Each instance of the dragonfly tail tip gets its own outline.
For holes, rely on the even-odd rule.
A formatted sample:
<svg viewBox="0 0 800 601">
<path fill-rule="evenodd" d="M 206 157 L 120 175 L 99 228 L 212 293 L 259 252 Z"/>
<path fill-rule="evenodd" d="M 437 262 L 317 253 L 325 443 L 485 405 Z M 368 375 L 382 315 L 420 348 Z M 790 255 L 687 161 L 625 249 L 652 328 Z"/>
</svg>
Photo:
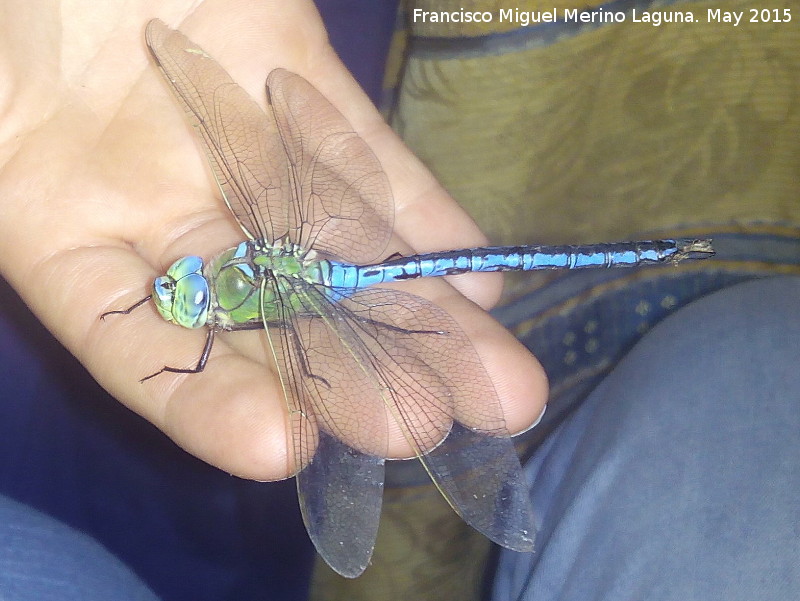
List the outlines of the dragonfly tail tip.
<svg viewBox="0 0 800 601">
<path fill-rule="evenodd" d="M 711 239 L 689 239 L 677 241 L 677 251 L 673 256 L 673 262 L 677 263 L 684 260 L 696 260 L 705 259 L 713 257 L 716 253 L 712 245 Z"/>
</svg>

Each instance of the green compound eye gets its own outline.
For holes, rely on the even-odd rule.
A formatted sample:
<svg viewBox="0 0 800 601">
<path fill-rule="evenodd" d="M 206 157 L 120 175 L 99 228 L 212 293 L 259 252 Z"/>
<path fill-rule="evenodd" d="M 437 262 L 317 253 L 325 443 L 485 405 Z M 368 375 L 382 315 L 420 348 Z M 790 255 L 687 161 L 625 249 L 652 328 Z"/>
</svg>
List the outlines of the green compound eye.
<svg viewBox="0 0 800 601">
<path fill-rule="evenodd" d="M 202 274 L 203 264 L 202 258 L 195 256 L 189 256 L 178 260 L 167 270 L 167 275 L 156 278 L 153 285 L 154 301 L 157 309 L 165 320 L 187 328 L 198 328 L 206 325 L 210 303 L 209 284 Z"/>
</svg>

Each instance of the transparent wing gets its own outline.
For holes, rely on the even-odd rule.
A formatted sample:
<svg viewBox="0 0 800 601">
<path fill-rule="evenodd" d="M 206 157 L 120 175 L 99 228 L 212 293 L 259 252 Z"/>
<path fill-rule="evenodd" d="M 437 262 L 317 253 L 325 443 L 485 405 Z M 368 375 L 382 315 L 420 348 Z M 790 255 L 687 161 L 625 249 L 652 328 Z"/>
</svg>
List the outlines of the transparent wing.
<svg viewBox="0 0 800 601">
<path fill-rule="evenodd" d="M 466 335 L 448 313 L 425 299 L 403 292 L 378 288 L 361 290 L 340 304 L 346 311 L 379 381 L 390 411 L 419 454 L 420 459 L 445 498 L 466 522 L 500 545 L 518 551 L 533 551 L 534 521 L 527 487 L 517 455 L 510 438 L 496 391 L 477 353 Z M 446 425 L 449 431 L 443 441 L 441 435 Z"/>
<path fill-rule="evenodd" d="M 307 286 L 294 292 L 306 310 L 319 316 L 292 318 L 292 328 L 282 330 L 284 346 L 292 351 L 282 359 L 291 378 L 303 387 L 292 395 L 297 404 L 295 437 L 298 466 L 310 465 L 300 472 L 298 484 L 306 525 L 321 555 L 335 568 L 352 560 L 346 554 L 353 549 L 368 560 L 376 531 L 382 483 L 374 467 L 387 451 L 387 415 L 396 420 L 445 498 L 468 523 L 499 544 L 522 552 L 533 549 L 534 522 L 526 484 L 493 386 L 467 336 L 445 311 L 414 295 L 386 289 L 365 289 L 331 303 L 321 287 Z M 356 509 L 351 504 L 356 500 L 372 503 Z M 315 511 L 316 507 L 336 508 L 336 513 Z M 314 435 L 321 443 L 314 453 Z M 337 456 L 324 456 L 332 447 Z"/>
<path fill-rule="evenodd" d="M 274 69 L 267 79 L 268 96 L 291 168 L 291 183 L 297 200 L 292 225 L 296 230 L 290 234 L 293 241 L 306 248 L 313 248 L 354 263 L 375 261 L 386 247 L 393 227 L 394 209 L 391 191 L 385 173 L 371 149 L 355 132 L 347 120 L 327 99 L 302 77 L 283 69 Z"/>
<path fill-rule="evenodd" d="M 249 238 L 262 238 L 271 242 L 285 236 L 306 248 L 313 248 L 352 262 L 365 262 L 377 259 L 388 243 L 393 223 L 393 202 L 387 179 L 376 157 L 343 116 L 317 90 L 301 77 L 281 69 L 272 72 L 267 80 L 270 109 L 265 113 L 214 59 L 180 32 L 172 30 L 159 20 L 152 20 L 146 28 L 146 42 L 157 63 L 202 139 L 215 176 L 226 203 Z"/>
<path fill-rule="evenodd" d="M 276 357 L 289 408 L 299 501 L 306 528 L 318 552 L 334 570 L 346 577 L 357 577 L 367 567 L 375 544 L 382 505 L 387 432 L 385 411 L 375 409 L 376 382 L 369 371 L 356 367 L 369 360 L 360 344 L 353 348 L 328 325 L 337 310 L 312 287 L 303 293 L 299 286 L 296 298 L 303 299 L 304 312 L 319 315 L 315 317 L 300 317 L 288 309 L 288 301 L 282 304 L 284 326 L 268 328 L 271 344 Z"/>
<path fill-rule="evenodd" d="M 216 61 L 180 32 L 172 30 L 159 20 L 151 20 L 146 27 L 146 43 L 169 84 L 201 138 L 225 202 L 249 237 L 273 241 L 288 233 L 292 197 L 288 182 L 288 165 L 274 118 L 263 111 Z"/>
</svg>

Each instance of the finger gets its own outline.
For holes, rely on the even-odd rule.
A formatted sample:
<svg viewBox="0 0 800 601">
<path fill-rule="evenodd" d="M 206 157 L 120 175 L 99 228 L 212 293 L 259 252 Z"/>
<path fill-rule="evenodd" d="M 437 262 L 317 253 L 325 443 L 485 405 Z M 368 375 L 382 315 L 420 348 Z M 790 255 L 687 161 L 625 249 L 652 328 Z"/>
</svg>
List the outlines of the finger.
<svg viewBox="0 0 800 601">
<path fill-rule="evenodd" d="M 512 435 L 525 430 L 539 418 L 547 401 L 548 389 L 547 378 L 541 365 L 516 338 L 487 313 L 446 283 L 438 279 L 425 278 L 391 285 L 391 286 L 423 297 L 433 302 L 452 316 L 469 339 L 494 386 L 508 433 Z M 407 456 L 408 446 L 396 435 L 391 441 L 393 452 L 396 456 Z M 445 369 L 456 371 L 463 368 L 456 360 Z M 480 403 L 484 399 L 474 399 L 474 403 Z"/>
</svg>

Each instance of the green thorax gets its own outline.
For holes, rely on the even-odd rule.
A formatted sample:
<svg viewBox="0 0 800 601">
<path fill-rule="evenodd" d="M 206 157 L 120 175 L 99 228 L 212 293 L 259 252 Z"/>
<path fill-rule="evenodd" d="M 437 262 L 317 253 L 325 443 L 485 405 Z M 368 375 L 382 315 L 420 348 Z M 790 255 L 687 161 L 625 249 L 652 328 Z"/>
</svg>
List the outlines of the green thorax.
<svg viewBox="0 0 800 601">
<path fill-rule="evenodd" d="M 328 261 L 318 259 L 316 254 L 286 240 L 279 240 L 271 244 L 260 241 L 247 241 L 223 252 L 210 261 L 203 271 L 210 288 L 210 309 L 207 324 L 229 330 L 255 328 L 267 323 L 281 323 L 292 315 L 314 313 L 310 298 L 307 292 L 310 284 L 328 284 L 330 265 Z M 261 289 L 263 284 L 263 322 L 262 317 Z"/>
</svg>

